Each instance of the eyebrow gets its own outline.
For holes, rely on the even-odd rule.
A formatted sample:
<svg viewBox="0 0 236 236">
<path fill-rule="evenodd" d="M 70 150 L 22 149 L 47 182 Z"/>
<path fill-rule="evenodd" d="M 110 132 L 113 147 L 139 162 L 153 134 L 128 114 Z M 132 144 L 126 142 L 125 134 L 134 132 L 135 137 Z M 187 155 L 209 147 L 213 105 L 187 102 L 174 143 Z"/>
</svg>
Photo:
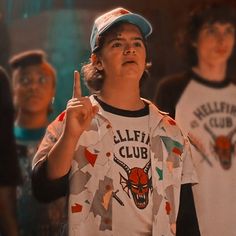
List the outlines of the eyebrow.
<svg viewBox="0 0 236 236">
<path fill-rule="evenodd" d="M 109 44 L 113 42 L 114 41 L 125 41 L 127 40 L 121 37 L 117 36 L 118 37 L 113 38 L 107 42 Z M 141 37 L 135 37 L 131 38 L 132 41 L 136 41 L 136 40 L 144 42 L 143 38 Z"/>
</svg>

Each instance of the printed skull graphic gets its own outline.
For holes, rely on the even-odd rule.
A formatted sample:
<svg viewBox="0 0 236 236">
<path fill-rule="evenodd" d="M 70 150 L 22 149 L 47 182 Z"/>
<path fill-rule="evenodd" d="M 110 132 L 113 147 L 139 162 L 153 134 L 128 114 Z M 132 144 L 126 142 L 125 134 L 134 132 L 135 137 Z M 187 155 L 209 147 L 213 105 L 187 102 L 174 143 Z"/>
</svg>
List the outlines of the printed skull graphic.
<svg viewBox="0 0 236 236">
<path fill-rule="evenodd" d="M 114 157 L 114 161 L 124 169 L 127 174 L 127 178 L 125 178 L 121 173 L 120 176 L 120 183 L 123 189 L 127 194 L 130 198 L 130 191 L 132 195 L 135 205 L 140 209 L 144 209 L 148 205 L 149 199 L 149 190 L 153 191 L 152 190 L 152 179 L 148 177 L 148 172 L 152 163 L 150 161 L 146 164 L 144 168 L 137 168 L 139 167 L 130 168 L 124 163 L 115 156 Z"/>
<path fill-rule="evenodd" d="M 234 135 L 236 132 L 236 128 L 231 131 L 228 135 L 215 135 L 205 123 L 204 127 L 206 131 L 210 134 L 214 142 L 212 145 L 214 151 L 219 159 L 221 166 L 225 169 L 229 169 L 231 166 L 232 153 L 234 152 L 234 145 L 236 145 L 232 143 L 232 139 Z"/>
</svg>

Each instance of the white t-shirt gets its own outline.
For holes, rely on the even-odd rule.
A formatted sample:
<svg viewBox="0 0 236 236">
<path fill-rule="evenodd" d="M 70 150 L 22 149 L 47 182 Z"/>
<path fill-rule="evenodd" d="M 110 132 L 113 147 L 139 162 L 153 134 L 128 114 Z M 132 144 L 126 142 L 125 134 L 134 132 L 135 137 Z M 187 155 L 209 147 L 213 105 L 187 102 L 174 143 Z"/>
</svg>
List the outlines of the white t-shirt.
<svg viewBox="0 0 236 236">
<path fill-rule="evenodd" d="M 195 147 L 192 148 L 193 159 L 199 179 L 199 184 L 193 186 L 194 197 L 200 230 L 202 236 L 231 236 L 236 235 L 235 223 L 236 209 L 235 198 L 236 200 L 236 160 L 235 156 L 236 138 L 236 86 L 232 85 L 217 87 L 210 84 L 206 85 L 196 80 L 191 80 L 181 96 L 176 108 L 176 119 L 183 131 L 189 134 Z"/>
<path fill-rule="evenodd" d="M 131 236 L 145 236 L 152 235 L 152 190 L 149 148 L 149 129 L 148 124 L 149 122 L 148 107 L 138 111 L 130 112 L 118 109 L 112 109 L 111 112 L 105 111 L 106 116 L 111 123 L 113 128 L 115 145 L 114 150 L 113 182 L 114 188 L 113 197 L 117 201 L 113 201 L 112 212 L 113 225 L 112 226 L 114 235 Z M 118 114 L 111 113 L 114 112 Z"/>
</svg>

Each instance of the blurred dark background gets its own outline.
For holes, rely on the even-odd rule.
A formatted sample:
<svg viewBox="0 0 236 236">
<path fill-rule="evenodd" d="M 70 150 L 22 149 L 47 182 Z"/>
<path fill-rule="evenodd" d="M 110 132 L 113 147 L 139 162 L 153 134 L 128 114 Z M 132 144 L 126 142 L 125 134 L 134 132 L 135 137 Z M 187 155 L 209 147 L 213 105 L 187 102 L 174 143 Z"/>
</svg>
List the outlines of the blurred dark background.
<svg viewBox="0 0 236 236">
<path fill-rule="evenodd" d="M 144 85 L 142 89 L 142 96 L 152 99 L 156 84 L 163 76 L 181 71 L 186 67 L 186 63 L 182 59 L 175 47 L 176 35 L 179 29 L 183 26 L 190 9 L 192 6 L 202 2 L 213 2 L 213 0 L 133 0 L 43 0 L 0 0 L 0 64 L 8 69 L 7 63 L 11 55 L 22 51 L 36 48 L 45 50 L 47 52 L 49 61 L 53 64 L 57 71 L 58 82 L 57 85 L 57 93 L 54 106 L 55 106 L 55 116 L 64 109 L 67 100 L 71 95 L 74 69 L 80 69 L 83 62 L 87 61 L 89 57 L 89 37 L 93 21 L 96 16 L 105 11 L 115 7 L 121 6 L 141 14 L 147 18 L 153 25 L 153 33 L 149 39 L 149 52 L 152 64 L 153 64 L 150 71 L 151 77 Z M 217 2 L 225 2 L 234 3 L 235 0 L 220 0 Z M 83 93 L 87 95 L 88 91 L 83 86 Z"/>
</svg>

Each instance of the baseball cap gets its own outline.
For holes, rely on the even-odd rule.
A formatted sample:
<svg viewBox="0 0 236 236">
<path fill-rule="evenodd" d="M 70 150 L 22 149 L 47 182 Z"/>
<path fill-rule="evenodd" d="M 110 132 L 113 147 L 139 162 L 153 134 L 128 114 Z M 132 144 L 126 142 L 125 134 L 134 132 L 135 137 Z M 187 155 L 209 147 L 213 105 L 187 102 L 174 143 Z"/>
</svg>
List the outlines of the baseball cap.
<svg viewBox="0 0 236 236">
<path fill-rule="evenodd" d="M 98 47 L 97 42 L 97 38 L 109 29 L 116 23 L 121 22 L 127 22 L 136 25 L 140 30 L 144 37 L 147 38 L 152 32 L 152 27 L 149 21 L 142 16 L 138 14 L 133 13 L 126 9 L 119 7 L 105 13 L 96 19 L 93 26 L 91 35 L 90 40 L 91 51 L 94 52 Z"/>
</svg>

